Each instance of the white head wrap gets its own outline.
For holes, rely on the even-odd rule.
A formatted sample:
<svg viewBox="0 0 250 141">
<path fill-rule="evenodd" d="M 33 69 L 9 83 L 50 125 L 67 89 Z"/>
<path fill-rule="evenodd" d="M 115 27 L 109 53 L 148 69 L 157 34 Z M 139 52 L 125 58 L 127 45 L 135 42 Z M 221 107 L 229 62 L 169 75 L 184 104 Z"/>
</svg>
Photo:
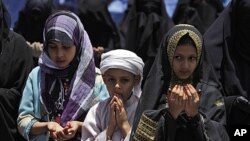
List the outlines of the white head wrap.
<svg viewBox="0 0 250 141">
<path fill-rule="evenodd" d="M 141 82 L 143 78 L 143 71 L 144 63 L 140 57 L 139 57 L 134 53 L 130 51 L 122 49 L 116 49 L 103 54 L 101 57 L 100 69 L 102 74 L 104 74 L 108 69 L 112 68 L 116 68 L 120 69 L 125 70 L 132 73 L 136 75 L 140 75 L 141 79 L 140 78 L 140 83 L 134 87 L 133 92 L 133 94 L 137 96 L 138 97 L 140 97 L 141 93 Z"/>
</svg>

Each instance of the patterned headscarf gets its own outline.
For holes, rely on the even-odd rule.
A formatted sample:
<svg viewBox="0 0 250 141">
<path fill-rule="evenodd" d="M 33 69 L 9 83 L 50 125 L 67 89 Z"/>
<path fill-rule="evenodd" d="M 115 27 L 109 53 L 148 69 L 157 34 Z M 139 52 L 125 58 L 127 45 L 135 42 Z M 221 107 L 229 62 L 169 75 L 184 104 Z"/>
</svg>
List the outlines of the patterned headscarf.
<svg viewBox="0 0 250 141">
<path fill-rule="evenodd" d="M 168 58 L 171 67 L 172 65 L 171 65 L 173 61 L 175 51 L 182 37 L 187 36 L 191 38 L 194 43 L 196 49 L 197 55 L 197 65 L 199 61 L 201 56 L 203 43 L 203 39 L 202 36 L 198 30 L 191 25 L 185 24 L 180 24 L 178 25 L 177 25 L 169 31 L 169 34 L 166 41 L 166 47 Z M 172 88 L 175 84 L 192 83 L 193 79 L 192 76 L 186 80 L 180 80 L 173 72 L 172 68 L 171 68 L 172 72 L 170 73 L 172 74 L 171 78 L 170 87 Z"/>
<path fill-rule="evenodd" d="M 133 92 L 133 94 L 139 98 L 141 94 L 141 82 L 143 78 L 143 70 L 144 64 L 141 58 L 139 57 L 134 53 L 130 51 L 122 49 L 116 49 L 103 54 L 101 58 L 100 69 L 102 74 L 104 74 L 108 69 L 113 68 L 118 68 L 132 73 L 135 75 L 140 75 L 141 79 L 140 78 L 140 83 L 134 87 Z"/>
<path fill-rule="evenodd" d="M 49 92 L 52 88 L 54 83 L 62 78 L 68 77 L 71 75 L 70 87 L 68 92 L 69 98 L 66 103 L 67 104 L 63 103 L 63 111 L 61 117 L 61 124 L 65 125 L 67 121 L 79 119 L 85 114 L 90 107 L 91 103 L 94 98 L 93 90 L 95 82 L 95 65 L 94 63 L 92 46 L 88 35 L 78 17 L 74 13 L 67 11 L 60 11 L 53 14 L 47 19 L 44 30 L 43 35 L 44 45 L 44 49 L 39 59 L 39 65 L 41 68 L 41 101 L 45 106 L 48 111 L 49 105 L 48 98 Z M 66 38 L 70 41 L 73 42 L 76 47 L 76 52 L 75 57 L 68 67 L 63 69 L 58 67 L 48 56 L 48 38 L 48 33 L 51 31 L 55 31 L 51 38 L 56 37 L 61 35 Z M 60 95 L 64 91 L 60 91 Z M 62 88 L 62 84 L 60 87 Z"/>
</svg>

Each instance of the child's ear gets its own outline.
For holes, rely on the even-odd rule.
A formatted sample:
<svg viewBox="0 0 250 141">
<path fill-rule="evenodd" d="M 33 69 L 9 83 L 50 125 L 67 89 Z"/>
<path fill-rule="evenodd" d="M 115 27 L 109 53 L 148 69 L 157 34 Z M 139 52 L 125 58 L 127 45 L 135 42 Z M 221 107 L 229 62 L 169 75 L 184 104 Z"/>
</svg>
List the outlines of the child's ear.
<svg viewBox="0 0 250 141">
<path fill-rule="evenodd" d="M 135 78 L 135 85 L 138 85 L 140 83 L 141 77 L 140 75 L 136 75 Z"/>
</svg>

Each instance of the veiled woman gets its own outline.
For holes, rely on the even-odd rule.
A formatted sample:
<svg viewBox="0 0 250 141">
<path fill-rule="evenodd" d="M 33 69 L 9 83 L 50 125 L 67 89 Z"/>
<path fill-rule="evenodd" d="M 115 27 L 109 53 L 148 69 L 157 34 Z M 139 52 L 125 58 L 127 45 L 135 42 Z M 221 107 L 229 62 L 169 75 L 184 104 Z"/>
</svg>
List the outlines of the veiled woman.
<svg viewBox="0 0 250 141">
<path fill-rule="evenodd" d="M 7 10 L 3 4 L 2 0 L 0 0 L 0 59 L 0 134 L 1 140 L 6 141 L 14 141 L 16 140 L 21 141 L 23 140 L 19 134 L 17 130 L 17 125 L 16 121 L 18 113 L 18 108 L 20 100 L 22 96 L 22 91 L 29 73 L 33 66 L 31 50 L 26 43 L 24 38 L 18 34 L 14 32 L 9 29 L 10 23 L 10 17 Z"/>
<path fill-rule="evenodd" d="M 203 44 L 202 36 L 196 28 L 190 25 L 182 24 L 175 26 L 171 29 L 169 31 L 163 39 L 156 58 L 144 85 L 142 95 L 137 110 L 137 117 L 134 122 L 134 127 L 137 127 L 136 132 L 132 131 L 132 138 L 135 140 L 159 140 L 163 141 L 182 140 L 198 141 L 207 140 L 212 140 L 216 141 L 223 140 L 228 140 L 228 136 L 225 129 L 222 125 L 225 124 L 225 114 L 223 97 L 220 92 L 220 86 L 216 84 L 216 79 L 213 75 L 213 71 L 206 54 Z M 138 122 L 140 117 L 139 125 Z"/>
<path fill-rule="evenodd" d="M 165 6 L 163 0 L 134 0 L 131 8 L 128 14 L 130 19 L 129 18 L 128 28 L 126 36 L 126 40 L 125 49 L 127 49 L 134 52 L 143 59 L 143 60 L 145 64 L 144 69 L 144 77 L 145 79 L 151 67 L 157 53 L 157 50 L 164 35 L 170 28 L 174 26 L 174 24 L 167 14 L 165 8 Z"/>
<path fill-rule="evenodd" d="M 204 43 L 209 55 L 214 57 L 211 57 L 211 62 L 214 68 L 215 68 L 216 76 L 221 84 L 224 92 L 226 107 L 228 114 L 227 118 L 228 124 L 228 128 L 230 131 L 230 125 L 243 125 L 250 125 L 250 117 L 249 119 L 250 111 L 250 77 L 249 73 L 250 67 L 250 50 L 249 46 L 250 42 L 250 35 L 249 37 L 250 29 L 250 0 L 232 0 L 229 4 L 217 19 L 211 26 L 204 35 Z M 235 129 L 235 126 L 231 129 Z"/>
</svg>

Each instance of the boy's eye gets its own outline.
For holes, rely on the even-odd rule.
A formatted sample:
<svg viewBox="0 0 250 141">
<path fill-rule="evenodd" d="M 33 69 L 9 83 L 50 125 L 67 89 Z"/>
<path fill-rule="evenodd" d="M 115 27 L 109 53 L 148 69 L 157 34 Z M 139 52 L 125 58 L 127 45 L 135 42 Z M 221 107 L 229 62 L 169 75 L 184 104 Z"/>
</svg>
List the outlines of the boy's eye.
<svg viewBox="0 0 250 141">
<path fill-rule="evenodd" d="M 115 82 L 115 79 L 111 78 L 108 78 L 108 82 L 113 83 Z"/>
<path fill-rule="evenodd" d="M 124 83 L 122 84 L 129 82 L 129 79 L 121 79 L 121 83 Z"/>
</svg>

